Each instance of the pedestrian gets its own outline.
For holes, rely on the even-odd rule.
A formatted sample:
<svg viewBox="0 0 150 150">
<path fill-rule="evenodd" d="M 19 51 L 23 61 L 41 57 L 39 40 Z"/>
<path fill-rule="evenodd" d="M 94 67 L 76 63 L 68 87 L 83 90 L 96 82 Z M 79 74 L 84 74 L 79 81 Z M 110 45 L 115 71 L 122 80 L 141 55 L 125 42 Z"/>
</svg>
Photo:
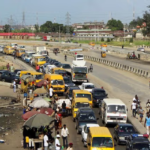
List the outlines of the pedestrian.
<svg viewBox="0 0 150 150">
<path fill-rule="evenodd" d="M 146 109 L 148 113 L 150 109 L 149 110 L 150 106 L 150 103 L 149 98 L 146 104 Z"/>
<path fill-rule="evenodd" d="M 48 145 L 49 139 L 48 141 L 47 131 L 45 131 L 44 134 L 44 140 L 43 138 L 44 142 L 44 150 L 48 150 Z"/>
<path fill-rule="evenodd" d="M 16 91 L 16 81 L 14 79 L 13 86 L 13 90 L 15 94 Z"/>
<path fill-rule="evenodd" d="M 7 70 L 10 70 L 10 67 L 9 62 L 6 66 Z"/>
<path fill-rule="evenodd" d="M 124 45 L 122 45 L 122 50 L 124 47 Z"/>
<path fill-rule="evenodd" d="M 73 150 L 73 143 L 69 143 L 69 148 L 68 146 L 67 150 Z"/>
<path fill-rule="evenodd" d="M 131 105 L 131 108 L 133 117 L 136 117 L 136 111 L 137 105 L 135 99 Z"/>
<path fill-rule="evenodd" d="M 52 98 L 53 94 L 53 90 L 52 85 L 49 90 L 50 100 Z"/>
<path fill-rule="evenodd" d="M 29 129 L 29 148 L 32 149 L 33 149 L 34 145 L 34 144 L 33 140 L 35 136 L 34 133 L 33 129 Z"/>
<path fill-rule="evenodd" d="M 10 72 L 14 72 L 14 68 L 13 63 L 10 67 Z"/>
<path fill-rule="evenodd" d="M 40 68 L 40 67 L 37 63 L 36 67 L 36 71 L 39 72 Z"/>
<path fill-rule="evenodd" d="M 66 111 L 66 105 L 65 101 L 63 101 L 62 106 L 62 112 L 65 113 Z"/>
<path fill-rule="evenodd" d="M 53 110 L 56 111 L 57 107 L 56 101 L 54 100 L 53 106 Z"/>
<path fill-rule="evenodd" d="M 150 116 L 148 112 L 147 115 L 147 116 L 145 120 L 144 127 L 146 126 L 147 132 L 148 136 L 150 132 L 149 133 L 150 127 Z"/>
<path fill-rule="evenodd" d="M 65 124 L 64 125 L 61 131 L 61 135 L 63 140 L 63 144 L 64 148 L 66 148 L 67 150 L 68 144 L 68 139 L 69 133 L 68 129 Z"/>
<path fill-rule="evenodd" d="M 140 107 L 139 112 L 140 118 L 140 122 L 144 121 L 143 120 L 144 110 L 143 111 L 142 107 Z"/>
<path fill-rule="evenodd" d="M 135 98 L 134 96 L 133 101 L 136 101 L 136 104 L 139 100 L 139 99 L 137 95 L 135 95 Z"/>
<path fill-rule="evenodd" d="M 61 147 L 59 139 L 60 139 L 60 135 L 57 135 L 55 141 L 55 150 L 61 150 Z"/>
<path fill-rule="evenodd" d="M 55 131 L 59 130 L 58 129 L 60 117 L 58 114 L 58 111 L 56 111 L 55 118 Z"/>
</svg>

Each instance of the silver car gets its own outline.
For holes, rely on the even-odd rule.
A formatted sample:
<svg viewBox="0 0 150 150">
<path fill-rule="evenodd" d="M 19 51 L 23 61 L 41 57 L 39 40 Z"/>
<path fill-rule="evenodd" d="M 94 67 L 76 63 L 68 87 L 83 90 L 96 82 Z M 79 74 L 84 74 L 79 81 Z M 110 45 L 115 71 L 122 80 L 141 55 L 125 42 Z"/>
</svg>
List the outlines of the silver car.
<svg viewBox="0 0 150 150">
<path fill-rule="evenodd" d="M 138 48 L 137 51 L 145 52 L 145 49 L 143 48 Z"/>
</svg>

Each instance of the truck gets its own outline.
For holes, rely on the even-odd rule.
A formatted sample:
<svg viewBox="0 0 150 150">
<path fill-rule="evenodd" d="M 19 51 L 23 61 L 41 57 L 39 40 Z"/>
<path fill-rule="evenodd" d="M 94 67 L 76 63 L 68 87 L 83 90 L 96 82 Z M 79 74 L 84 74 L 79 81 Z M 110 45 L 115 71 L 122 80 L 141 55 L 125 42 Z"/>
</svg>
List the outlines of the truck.
<svg viewBox="0 0 150 150">
<path fill-rule="evenodd" d="M 75 82 L 88 82 L 87 74 L 88 72 L 88 67 L 86 65 L 86 61 L 82 60 L 77 61 L 79 60 L 73 60 L 72 65 L 71 71 L 72 81 Z"/>
<path fill-rule="evenodd" d="M 43 36 L 43 41 L 50 41 L 51 40 L 51 36 Z"/>
<path fill-rule="evenodd" d="M 48 56 L 48 51 L 47 51 L 45 46 L 36 46 L 32 48 L 34 49 L 32 50 L 36 51 L 36 54 L 39 54 L 43 56 Z"/>
</svg>

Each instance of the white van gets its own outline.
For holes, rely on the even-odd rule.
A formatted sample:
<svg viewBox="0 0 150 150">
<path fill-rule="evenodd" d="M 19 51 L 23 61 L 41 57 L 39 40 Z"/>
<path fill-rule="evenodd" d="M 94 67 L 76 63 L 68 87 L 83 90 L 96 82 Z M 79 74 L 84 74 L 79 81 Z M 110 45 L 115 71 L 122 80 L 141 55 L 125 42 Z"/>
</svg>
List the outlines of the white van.
<svg viewBox="0 0 150 150">
<path fill-rule="evenodd" d="M 84 60 L 84 55 L 82 54 L 76 54 L 74 58 L 74 60 Z"/>
<path fill-rule="evenodd" d="M 119 99 L 104 99 L 100 108 L 100 114 L 102 118 L 103 123 L 107 125 L 108 124 L 115 124 L 119 122 L 124 123 L 128 122 L 127 121 L 127 108 L 125 104 Z"/>
</svg>

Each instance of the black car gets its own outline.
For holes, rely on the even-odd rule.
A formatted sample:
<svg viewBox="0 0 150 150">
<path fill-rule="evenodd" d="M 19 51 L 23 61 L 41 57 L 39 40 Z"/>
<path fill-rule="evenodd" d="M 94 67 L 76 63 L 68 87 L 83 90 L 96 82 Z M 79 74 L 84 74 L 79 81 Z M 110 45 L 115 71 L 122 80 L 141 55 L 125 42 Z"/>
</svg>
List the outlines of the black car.
<svg viewBox="0 0 150 150">
<path fill-rule="evenodd" d="M 74 86 L 76 85 L 72 82 L 70 77 L 66 76 L 64 77 L 63 77 L 65 84 L 65 92 L 67 90 L 69 86 Z"/>
<path fill-rule="evenodd" d="M 61 67 L 63 65 L 59 62 L 55 62 L 54 65 L 57 67 Z"/>
<path fill-rule="evenodd" d="M 119 125 L 115 126 L 114 131 L 114 139 L 116 140 L 117 144 L 126 144 L 125 136 L 126 138 L 126 136 L 130 136 L 132 134 L 137 134 L 137 133 L 134 128 L 132 124 L 127 124 L 119 123 L 117 124 Z"/>
<path fill-rule="evenodd" d="M 126 140 L 126 150 L 150 150 L 150 146 L 149 141 L 146 134 L 146 136 L 142 135 L 134 134 L 133 135 L 129 135 L 131 136 L 125 138 Z"/>
<path fill-rule="evenodd" d="M 107 98 L 107 94 L 108 95 L 105 91 L 104 89 L 98 88 L 93 88 L 92 90 L 93 102 L 93 106 L 97 106 L 101 105 L 102 100 L 105 98 Z"/>
<path fill-rule="evenodd" d="M 19 76 L 16 76 L 16 74 L 12 72 L 6 70 L 2 70 L 1 72 L 0 70 L 0 80 L 4 82 L 8 82 L 12 83 L 15 79 L 17 84 L 18 82 L 19 84 L 20 79 L 19 81 Z"/>
<path fill-rule="evenodd" d="M 81 108 L 83 107 L 79 108 L 78 113 L 77 111 L 77 115 L 75 121 L 75 127 L 77 130 L 78 135 L 80 132 L 81 134 L 82 128 L 82 127 L 89 123 L 93 123 L 97 124 L 98 117 L 97 120 L 94 113 L 94 111 L 89 107 L 90 108 L 86 107 Z"/>
<path fill-rule="evenodd" d="M 70 99 L 72 102 L 72 96 L 73 90 L 79 90 L 81 89 L 77 86 L 73 86 L 71 87 L 72 86 L 68 87 L 68 88 L 66 92 L 66 98 Z"/>
<path fill-rule="evenodd" d="M 67 69 L 71 69 L 71 68 L 70 64 L 62 64 L 62 68 Z"/>
<path fill-rule="evenodd" d="M 63 77 L 68 76 L 68 73 L 64 70 L 56 70 L 55 73 L 56 74 L 62 75 Z"/>
</svg>

